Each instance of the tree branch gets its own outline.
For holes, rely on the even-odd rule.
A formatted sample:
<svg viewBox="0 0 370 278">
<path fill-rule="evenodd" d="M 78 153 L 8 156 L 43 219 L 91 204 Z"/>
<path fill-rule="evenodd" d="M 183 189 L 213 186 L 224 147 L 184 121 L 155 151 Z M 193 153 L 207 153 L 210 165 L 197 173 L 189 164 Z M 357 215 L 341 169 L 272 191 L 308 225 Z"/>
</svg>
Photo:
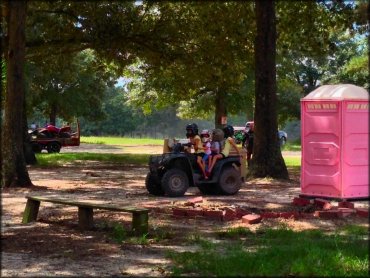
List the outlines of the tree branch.
<svg viewBox="0 0 370 278">
<path fill-rule="evenodd" d="M 40 13 L 49 13 L 60 14 L 64 14 L 73 18 L 77 21 L 79 21 L 78 15 L 77 17 L 76 15 L 66 11 L 64 10 L 58 9 L 56 10 L 34 10 L 31 12 Z"/>
<path fill-rule="evenodd" d="M 64 45 L 68 44 L 81 44 L 85 43 L 89 44 L 92 43 L 91 40 L 85 38 L 79 39 L 81 38 L 70 38 L 68 39 L 55 39 L 46 41 L 41 39 L 40 40 L 28 41 L 26 43 L 26 47 L 29 48 L 34 48 L 44 46 L 52 46 L 54 47 L 60 45 L 66 46 Z"/>
<path fill-rule="evenodd" d="M 90 48 L 91 48 L 91 45 L 87 44 L 82 44 L 84 45 L 79 45 L 73 48 L 64 48 L 56 50 L 55 48 L 51 48 L 55 51 L 47 51 L 47 53 L 44 52 L 46 51 L 32 51 L 31 53 L 27 53 L 26 55 L 27 59 L 38 57 L 43 57 L 47 54 L 48 55 L 54 55 L 70 53 L 77 52 Z"/>
</svg>

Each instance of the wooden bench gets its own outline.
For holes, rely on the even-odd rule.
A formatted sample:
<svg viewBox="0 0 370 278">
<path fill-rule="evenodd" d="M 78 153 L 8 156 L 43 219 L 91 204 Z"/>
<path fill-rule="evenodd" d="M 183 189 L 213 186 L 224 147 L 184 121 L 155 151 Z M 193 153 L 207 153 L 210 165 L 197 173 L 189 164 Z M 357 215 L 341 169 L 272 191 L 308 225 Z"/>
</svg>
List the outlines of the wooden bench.
<svg viewBox="0 0 370 278">
<path fill-rule="evenodd" d="M 132 229 L 135 235 L 142 235 L 148 233 L 148 209 L 132 207 L 124 207 L 111 204 L 101 203 L 94 203 L 94 201 L 80 201 L 72 200 L 64 198 L 60 198 L 45 196 L 26 196 L 27 202 L 23 216 L 22 223 L 28 223 L 37 220 L 37 217 L 40 205 L 40 202 L 47 202 L 79 207 L 78 208 L 78 222 L 79 228 L 83 230 L 87 230 L 93 228 L 93 209 L 99 209 L 104 210 L 125 212 L 132 213 Z"/>
</svg>

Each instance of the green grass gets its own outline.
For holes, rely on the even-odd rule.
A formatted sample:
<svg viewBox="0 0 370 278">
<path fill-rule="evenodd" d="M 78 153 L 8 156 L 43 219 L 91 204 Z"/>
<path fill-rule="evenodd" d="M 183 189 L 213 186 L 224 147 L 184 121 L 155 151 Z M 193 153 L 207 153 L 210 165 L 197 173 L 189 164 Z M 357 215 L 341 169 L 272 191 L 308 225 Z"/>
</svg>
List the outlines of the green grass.
<svg viewBox="0 0 370 278">
<path fill-rule="evenodd" d="M 340 227 L 340 228 L 338 232 L 349 236 L 367 236 L 369 235 L 369 231 L 367 227 L 350 224 Z"/>
<path fill-rule="evenodd" d="M 301 157 L 299 156 L 284 156 L 284 160 L 287 167 L 296 167 L 301 166 Z"/>
<path fill-rule="evenodd" d="M 38 162 L 38 166 L 59 166 L 67 164 L 72 164 L 76 165 L 85 163 L 88 161 L 102 162 L 111 163 L 134 164 L 139 165 L 147 165 L 149 158 L 150 154 L 109 154 L 87 153 L 54 153 L 50 154 L 46 153 L 40 153 L 35 155 Z M 293 167 L 295 168 L 300 167 L 301 164 L 300 157 L 295 157 L 285 157 L 284 159 L 287 167 Z"/>
<path fill-rule="evenodd" d="M 287 142 L 282 148 L 283 151 L 301 151 L 301 146 L 300 142 Z"/>
<path fill-rule="evenodd" d="M 116 137 L 109 136 L 104 137 L 98 136 L 81 136 L 81 143 L 94 144 L 118 145 L 163 145 L 163 140 L 165 139 L 142 138 L 138 138 L 120 137 L 116 136 Z M 287 151 L 301 151 L 301 145 L 299 141 L 295 142 L 288 142 L 284 145 L 282 150 Z"/>
<path fill-rule="evenodd" d="M 255 234 L 248 229 L 244 227 L 232 227 L 234 228 L 230 228 L 225 231 L 221 231 L 217 232 L 218 236 L 221 238 L 229 238 L 236 239 L 241 237 L 250 236 L 254 235 Z"/>
<path fill-rule="evenodd" d="M 300 232 L 296 232 L 281 226 L 279 229 L 271 229 L 257 230 L 256 234 L 240 229 L 239 231 L 231 230 L 226 238 L 234 238 L 236 233 L 240 233 L 242 237 L 235 240 L 227 240 L 220 243 L 199 244 L 201 250 L 197 252 L 183 252 L 179 253 L 171 251 L 166 255 L 175 263 L 171 274 L 175 276 L 184 275 L 217 276 L 233 277 L 254 276 L 326 276 L 330 277 L 347 276 L 368 277 L 369 262 L 368 237 L 368 230 L 357 229 L 357 236 L 341 234 L 328 235 L 319 230 L 312 230 Z"/>
<path fill-rule="evenodd" d="M 143 165 L 147 165 L 149 160 L 149 154 L 108 154 L 86 153 L 54 153 L 50 154 L 46 153 L 35 154 L 38 162 L 38 166 L 60 166 L 68 163 L 76 165 L 77 164 L 82 164 L 88 161 L 104 162 L 115 163 L 130 164 Z"/>
<path fill-rule="evenodd" d="M 85 163 L 88 161 L 102 162 L 111 163 L 134 164 L 139 165 L 147 165 L 149 158 L 150 154 L 109 154 L 87 153 L 54 153 L 50 154 L 46 153 L 40 153 L 35 155 L 38 162 L 38 166 L 59 166 L 67 164 L 74 164 L 76 165 Z M 285 162 L 287 167 L 300 167 L 301 164 L 300 157 L 290 156 L 292 157 L 285 157 Z"/>
<path fill-rule="evenodd" d="M 121 243 L 126 239 L 127 239 L 127 232 L 124 227 L 120 224 L 115 224 L 113 227 L 112 237 L 115 242 L 120 244 Z"/>
<path fill-rule="evenodd" d="M 116 137 L 96 137 L 92 136 L 90 137 L 86 137 L 82 136 L 80 140 L 82 142 L 80 143 L 95 144 L 116 145 L 163 145 L 163 139 L 142 138 L 138 138 Z"/>
</svg>

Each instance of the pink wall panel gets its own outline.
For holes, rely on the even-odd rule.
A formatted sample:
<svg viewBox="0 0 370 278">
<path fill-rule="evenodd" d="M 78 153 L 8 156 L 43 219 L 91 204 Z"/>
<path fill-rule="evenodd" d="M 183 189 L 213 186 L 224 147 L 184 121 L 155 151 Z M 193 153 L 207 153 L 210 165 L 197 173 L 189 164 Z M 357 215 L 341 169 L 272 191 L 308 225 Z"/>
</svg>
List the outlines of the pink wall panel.
<svg viewBox="0 0 370 278">
<path fill-rule="evenodd" d="M 303 194 L 318 196 L 329 196 L 334 197 L 340 194 L 341 189 L 340 184 L 340 140 L 341 134 L 340 103 L 336 102 L 328 102 L 322 103 L 319 101 L 306 101 L 302 103 L 301 111 L 303 111 L 302 118 L 302 161 L 301 184 L 301 190 Z"/>
<path fill-rule="evenodd" d="M 343 104 L 343 125 L 342 134 L 343 140 L 342 163 L 342 195 L 347 198 L 356 197 L 362 197 L 369 196 L 369 110 L 368 101 L 345 101 Z"/>
</svg>

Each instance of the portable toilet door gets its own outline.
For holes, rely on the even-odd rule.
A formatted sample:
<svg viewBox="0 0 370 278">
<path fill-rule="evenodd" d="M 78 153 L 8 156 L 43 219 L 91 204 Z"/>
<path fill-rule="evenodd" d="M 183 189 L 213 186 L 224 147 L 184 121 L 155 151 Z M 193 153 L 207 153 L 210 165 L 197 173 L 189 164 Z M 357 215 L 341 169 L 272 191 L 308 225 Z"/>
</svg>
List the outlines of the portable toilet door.
<svg viewBox="0 0 370 278">
<path fill-rule="evenodd" d="M 349 84 L 340 85 L 322 85 L 301 100 L 301 138 L 302 146 L 301 181 L 301 195 L 342 199 L 360 199 L 369 197 L 369 93 L 363 88 Z"/>
</svg>

